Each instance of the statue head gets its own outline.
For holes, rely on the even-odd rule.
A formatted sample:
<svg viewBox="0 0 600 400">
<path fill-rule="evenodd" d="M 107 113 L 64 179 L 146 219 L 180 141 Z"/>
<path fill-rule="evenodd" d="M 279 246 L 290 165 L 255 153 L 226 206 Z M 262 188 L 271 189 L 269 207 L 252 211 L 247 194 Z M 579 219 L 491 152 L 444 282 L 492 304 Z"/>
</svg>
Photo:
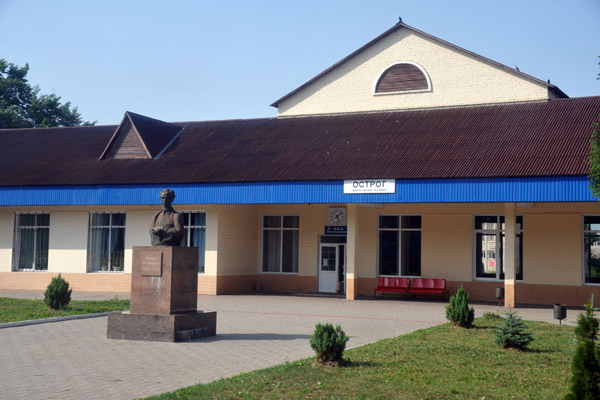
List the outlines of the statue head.
<svg viewBox="0 0 600 400">
<path fill-rule="evenodd" d="M 175 194 L 173 190 L 166 188 L 168 189 L 163 189 L 160 193 L 160 197 L 162 204 L 166 206 L 170 206 L 173 201 L 175 197 Z"/>
</svg>

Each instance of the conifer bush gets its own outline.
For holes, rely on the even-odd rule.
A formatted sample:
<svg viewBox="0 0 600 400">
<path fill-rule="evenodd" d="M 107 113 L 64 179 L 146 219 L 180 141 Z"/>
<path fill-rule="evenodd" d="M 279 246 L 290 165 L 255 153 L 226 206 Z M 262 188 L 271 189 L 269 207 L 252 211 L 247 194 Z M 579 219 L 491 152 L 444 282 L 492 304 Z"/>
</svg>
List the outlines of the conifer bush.
<svg viewBox="0 0 600 400">
<path fill-rule="evenodd" d="M 579 315 L 575 331 L 577 346 L 573 359 L 571 367 L 571 383 L 570 390 L 566 398 L 567 400 L 592 399 L 600 399 L 600 365 L 598 343 L 598 333 L 599 321 L 594 315 L 590 299 L 585 306 L 585 312 Z"/>
<path fill-rule="evenodd" d="M 72 290 L 69 289 L 69 283 L 62 278 L 61 273 L 57 277 L 53 277 L 45 292 L 44 302 L 51 308 L 55 310 L 64 309 L 70 303 Z"/>
<path fill-rule="evenodd" d="M 339 363 L 343 362 L 343 354 L 346 344 L 349 339 L 339 325 L 334 328 L 332 324 L 328 323 L 324 324 L 319 323 L 315 326 L 315 330 L 310 340 L 310 344 L 317 356 L 317 363 L 321 364 L 328 363 Z"/>
<path fill-rule="evenodd" d="M 466 328 L 470 328 L 474 319 L 474 309 L 469 307 L 468 301 L 469 299 L 469 294 L 464 289 L 461 284 L 456 294 L 450 297 L 449 304 L 446 308 L 446 318 L 455 325 Z"/>
<path fill-rule="evenodd" d="M 526 332 L 527 327 L 526 323 L 511 310 L 507 311 L 502 323 L 493 329 L 494 335 L 494 342 L 504 348 L 515 348 L 523 351 L 534 339 L 531 333 Z"/>
</svg>

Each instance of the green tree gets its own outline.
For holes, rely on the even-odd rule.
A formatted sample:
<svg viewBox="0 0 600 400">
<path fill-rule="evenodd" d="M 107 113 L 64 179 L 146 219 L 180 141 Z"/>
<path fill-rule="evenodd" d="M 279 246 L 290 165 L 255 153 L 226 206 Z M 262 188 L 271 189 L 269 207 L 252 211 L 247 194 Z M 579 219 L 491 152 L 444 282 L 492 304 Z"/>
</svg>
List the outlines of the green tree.
<svg viewBox="0 0 600 400">
<path fill-rule="evenodd" d="M 590 148 L 589 163 L 590 171 L 588 176 L 590 189 L 591 189 L 593 194 L 596 198 L 600 199 L 600 123 L 593 123 L 592 126 L 594 128 L 590 142 Z M 600 72 L 597 78 L 597 80 L 600 80 Z"/>
<path fill-rule="evenodd" d="M 54 94 L 41 94 L 39 86 L 32 86 L 26 78 L 29 70 L 28 63 L 23 68 L 0 58 L 0 128 L 21 128 L 90 125 L 94 126 L 95 122 L 83 121 L 76 107 L 71 107 L 71 102 L 60 103 L 61 97 Z"/>
</svg>

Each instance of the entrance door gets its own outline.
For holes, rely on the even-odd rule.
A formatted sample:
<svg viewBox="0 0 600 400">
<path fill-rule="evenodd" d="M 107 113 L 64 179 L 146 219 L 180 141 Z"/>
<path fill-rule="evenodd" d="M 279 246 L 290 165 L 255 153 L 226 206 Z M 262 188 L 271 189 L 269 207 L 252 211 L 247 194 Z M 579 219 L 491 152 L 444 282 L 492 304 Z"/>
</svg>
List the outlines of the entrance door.
<svg viewBox="0 0 600 400">
<path fill-rule="evenodd" d="M 319 292 L 334 293 L 336 292 L 336 283 L 341 281 L 344 285 L 341 290 L 345 291 L 345 243 L 320 243 L 319 274 Z"/>
</svg>

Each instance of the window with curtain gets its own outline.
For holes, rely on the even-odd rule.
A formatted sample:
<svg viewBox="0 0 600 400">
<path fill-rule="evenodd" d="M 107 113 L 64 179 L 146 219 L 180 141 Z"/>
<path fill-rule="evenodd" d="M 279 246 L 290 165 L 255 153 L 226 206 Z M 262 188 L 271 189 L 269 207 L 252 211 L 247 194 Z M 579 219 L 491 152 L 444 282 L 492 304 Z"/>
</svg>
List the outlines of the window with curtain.
<svg viewBox="0 0 600 400">
<path fill-rule="evenodd" d="M 15 270 L 25 271 L 48 270 L 49 231 L 50 213 L 17 213 L 15 216 L 15 228 L 13 248 L 13 264 Z"/>
<path fill-rule="evenodd" d="M 504 279 L 504 267 L 503 263 L 505 252 L 505 216 L 476 216 L 474 220 L 475 250 L 475 274 L 477 278 L 485 278 Z M 523 269 L 522 265 L 523 255 L 523 221 L 522 216 L 516 216 L 516 239 L 517 253 L 515 269 L 517 280 L 523 280 Z"/>
<path fill-rule="evenodd" d="M 415 215 L 380 215 L 379 220 L 379 276 L 421 276 L 421 216 Z"/>
<path fill-rule="evenodd" d="M 88 271 L 93 272 L 124 272 L 124 250 L 126 217 L 125 213 L 90 213 L 88 253 Z"/>
<path fill-rule="evenodd" d="M 299 232 L 299 216 L 283 216 L 279 215 L 275 216 L 263 216 L 262 237 L 262 272 L 285 273 L 298 273 Z"/>
<path fill-rule="evenodd" d="M 181 246 L 190 247 L 198 247 L 198 269 L 199 273 L 205 273 L 205 259 L 206 225 L 206 213 L 202 212 L 187 212 L 179 212 L 183 215 L 184 221 L 184 226 L 186 231 L 186 235 L 182 241 Z"/>
</svg>

